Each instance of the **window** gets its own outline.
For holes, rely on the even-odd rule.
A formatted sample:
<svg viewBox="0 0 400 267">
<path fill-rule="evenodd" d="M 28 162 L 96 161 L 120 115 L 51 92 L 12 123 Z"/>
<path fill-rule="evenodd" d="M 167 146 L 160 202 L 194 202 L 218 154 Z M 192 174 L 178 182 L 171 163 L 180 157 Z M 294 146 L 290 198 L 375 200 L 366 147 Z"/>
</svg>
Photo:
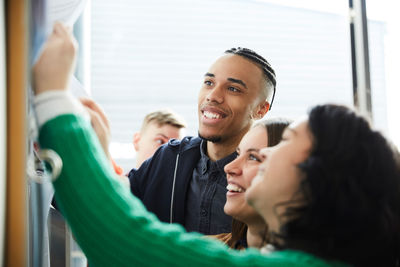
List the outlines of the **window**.
<svg viewBox="0 0 400 267">
<path fill-rule="evenodd" d="M 91 17 L 91 85 L 92 96 L 102 105 L 109 116 L 112 125 L 113 141 L 111 152 L 116 160 L 127 172 L 134 164 L 134 150 L 131 142 L 133 133 L 139 129 L 145 114 L 161 107 L 170 107 L 185 117 L 189 127 L 187 135 L 197 135 L 197 92 L 200 87 L 203 75 L 216 58 L 229 48 L 239 46 L 253 49 L 265 57 L 277 72 L 277 92 L 273 109 L 267 116 L 282 116 L 295 117 L 306 112 L 308 107 L 321 102 L 338 102 L 352 105 L 351 53 L 350 49 L 348 1 L 330 1 L 329 11 L 317 1 L 284 1 L 284 5 L 279 1 L 231 1 L 225 0 L 185 1 L 181 0 L 167 1 L 150 0 L 145 2 L 121 0 L 112 1 L 99 0 L 92 2 Z"/>
<path fill-rule="evenodd" d="M 400 53 L 398 49 L 400 46 L 400 36 L 399 32 L 400 24 L 400 18 L 396 12 L 400 7 L 400 2 L 395 0 L 385 0 L 381 1 L 373 0 L 366 0 L 368 23 L 369 48 L 372 95 L 372 101 L 374 116 L 374 123 L 379 129 L 383 130 L 394 143 L 400 148 L 400 125 L 398 122 L 398 114 L 400 114 L 400 107 L 397 100 L 400 99 L 400 94 L 398 80 L 398 71 L 400 68 Z"/>
</svg>

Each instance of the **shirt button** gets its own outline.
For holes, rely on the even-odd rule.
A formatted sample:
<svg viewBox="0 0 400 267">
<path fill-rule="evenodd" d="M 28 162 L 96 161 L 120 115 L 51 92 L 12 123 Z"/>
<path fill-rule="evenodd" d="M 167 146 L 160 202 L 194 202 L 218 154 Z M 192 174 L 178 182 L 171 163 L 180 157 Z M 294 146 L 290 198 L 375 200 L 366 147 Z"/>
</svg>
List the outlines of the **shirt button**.
<svg viewBox="0 0 400 267">
<path fill-rule="evenodd" d="M 201 215 L 204 216 L 208 215 L 207 214 L 207 210 L 206 209 L 202 209 L 201 211 Z"/>
</svg>

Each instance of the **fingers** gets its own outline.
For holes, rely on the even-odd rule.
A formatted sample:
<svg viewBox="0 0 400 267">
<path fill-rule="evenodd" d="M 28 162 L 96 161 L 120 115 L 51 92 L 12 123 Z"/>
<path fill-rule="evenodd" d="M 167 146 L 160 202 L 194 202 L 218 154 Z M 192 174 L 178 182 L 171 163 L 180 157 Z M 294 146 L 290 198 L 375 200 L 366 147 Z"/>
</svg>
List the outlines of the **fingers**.
<svg viewBox="0 0 400 267">
<path fill-rule="evenodd" d="M 62 42 L 65 48 L 63 49 L 69 49 L 69 50 L 73 49 L 74 53 L 77 48 L 77 43 L 72 33 L 72 28 L 65 25 L 59 22 L 56 22 L 53 27 L 53 29 L 52 33 L 49 37 L 49 41 L 48 43 L 52 41 L 54 42 L 56 40 Z"/>
<path fill-rule="evenodd" d="M 88 98 L 81 98 L 79 99 L 82 104 L 83 105 L 88 108 L 97 113 L 98 115 L 102 120 L 105 126 L 109 129 L 109 121 L 103 109 L 94 101 Z"/>
<path fill-rule="evenodd" d="M 105 129 L 107 129 L 106 128 L 103 122 L 98 113 L 89 108 L 85 107 L 86 111 L 89 113 L 91 120 L 91 121 L 92 126 L 95 130 L 97 134 L 98 130 Z"/>
<path fill-rule="evenodd" d="M 72 32 L 72 31 L 71 27 L 66 26 L 60 22 L 55 22 L 54 26 L 53 27 L 53 33 L 57 35 L 65 36 L 69 36 Z"/>
<path fill-rule="evenodd" d="M 49 35 L 49 40 L 50 42 L 56 40 L 61 40 L 68 39 L 69 35 L 67 33 L 66 27 L 61 23 L 60 22 L 56 22 L 53 27 L 53 30 L 50 36 Z"/>
<path fill-rule="evenodd" d="M 90 99 L 86 98 L 81 98 L 80 101 L 85 108 L 89 114 L 91 118 L 91 122 L 92 126 L 95 131 L 106 154 L 109 155 L 108 147 L 111 135 L 110 127 L 109 126 L 109 122 L 104 112 L 100 106 L 97 103 Z"/>
<path fill-rule="evenodd" d="M 89 114 L 91 119 L 91 124 L 94 130 L 107 157 L 110 157 L 109 150 L 108 152 L 108 147 L 110 139 L 110 135 L 109 128 L 104 124 L 103 120 L 98 113 L 91 109 L 87 107 L 85 107 L 85 108 Z"/>
</svg>

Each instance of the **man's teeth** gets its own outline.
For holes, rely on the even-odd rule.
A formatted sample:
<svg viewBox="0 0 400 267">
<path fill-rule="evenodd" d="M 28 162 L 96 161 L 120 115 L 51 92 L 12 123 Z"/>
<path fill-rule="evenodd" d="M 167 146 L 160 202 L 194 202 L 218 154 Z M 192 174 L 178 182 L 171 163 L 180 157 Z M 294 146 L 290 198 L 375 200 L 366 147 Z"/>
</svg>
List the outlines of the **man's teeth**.
<svg viewBox="0 0 400 267">
<path fill-rule="evenodd" d="M 218 119 L 222 117 L 222 116 L 216 113 L 213 113 L 208 111 L 204 111 L 203 114 L 206 118 L 213 119 Z"/>
<path fill-rule="evenodd" d="M 245 191 L 244 189 L 234 184 L 228 184 L 226 188 L 228 191 L 237 192 L 241 193 Z"/>
</svg>

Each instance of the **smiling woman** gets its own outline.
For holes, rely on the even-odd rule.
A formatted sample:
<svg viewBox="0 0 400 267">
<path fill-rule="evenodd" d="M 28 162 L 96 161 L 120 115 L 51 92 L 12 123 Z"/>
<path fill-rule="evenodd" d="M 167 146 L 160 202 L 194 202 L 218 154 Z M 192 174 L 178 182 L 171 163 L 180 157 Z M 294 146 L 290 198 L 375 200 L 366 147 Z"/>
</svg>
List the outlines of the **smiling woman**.
<svg viewBox="0 0 400 267">
<path fill-rule="evenodd" d="M 271 232 L 280 232 L 281 218 L 278 216 L 286 211 L 287 207 L 283 205 L 278 204 L 288 202 L 292 200 L 301 202 L 301 196 L 296 194 L 298 190 L 302 175 L 298 165 L 307 159 L 312 147 L 312 143 L 307 128 L 307 120 L 295 122 L 288 127 L 283 134 L 281 143 L 275 147 L 263 149 L 261 154 L 268 159 L 260 166 L 258 174 L 253 181 L 252 186 L 248 191 L 247 195 L 247 199 L 252 206 L 258 207 L 262 206 L 263 216 L 266 219 Z"/>
<path fill-rule="evenodd" d="M 227 200 L 223 211 L 234 218 L 232 224 L 232 232 L 218 235 L 214 237 L 222 241 L 232 248 L 239 249 L 243 249 L 249 247 L 255 247 L 259 248 L 265 245 L 267 241 L 267 226 L 264 220 L 252 207 L 248 205 L 245 199 L 245 193 L 257 173 L 260 163 L 264 161 L 265 157 L 261 154 L 261 148 L 274 146 L 279 143 L 284 129 L 289 125 L 290 121 L 282 118 L 274 118 L 257 123 L 242 139 L 237 149 L 237 158 L 230 163 L 226 165 L 224 169 L 227 174 L 228 185 Z"/>
<path fill-rule="evenodd" d="M 397 266 L 400 258 L 400 162 L 399 152 L 378 132 L 372 130 L 366 120 L 345 107 L 332 105 L 314 107 L 310 112 L 308 120 L 303 120 L 291 125 L 284 133 L 282 142 L 276 147 L 263 150 L 266 160 L 247 193 L 247 200 L 263 217 L 270 227 L 271 241 L 278 249 L 293 249 L 305 251 L 327 259 L 335 259 L 358 266 Z M 370 240 L 375 242 L 377 246 L 371 246 Z"/>
</svg>

